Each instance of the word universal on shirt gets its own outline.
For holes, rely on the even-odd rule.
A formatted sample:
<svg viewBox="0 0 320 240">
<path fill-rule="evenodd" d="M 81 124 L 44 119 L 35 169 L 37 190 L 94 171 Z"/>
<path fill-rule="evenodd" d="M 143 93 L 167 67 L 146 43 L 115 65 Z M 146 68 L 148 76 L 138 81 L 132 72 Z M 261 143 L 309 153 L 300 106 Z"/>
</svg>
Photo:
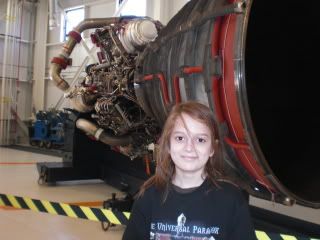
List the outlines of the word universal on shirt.
<svg viewBox="0 0 320 240">
<path fill-rule="evenodd" d="M 218 235 L 219 233 L 219 227 L 201 227 L 193 225 L 194 226 L 182 226 L 171 224 L 164 223 L 158 222 L 160 223 L 152 223 L 151 225 L 151 229 L 165 232 L 179 232 L 184 233 L 203 234 L 214 234 Z"/>
</svg>

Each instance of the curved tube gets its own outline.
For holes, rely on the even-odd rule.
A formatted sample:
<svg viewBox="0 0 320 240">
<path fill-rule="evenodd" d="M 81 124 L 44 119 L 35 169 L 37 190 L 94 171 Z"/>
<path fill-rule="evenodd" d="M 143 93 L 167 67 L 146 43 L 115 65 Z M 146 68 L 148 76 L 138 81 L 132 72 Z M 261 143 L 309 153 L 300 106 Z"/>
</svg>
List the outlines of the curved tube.
<svg viewBox="0 0 320 240">
<path fill-rule="evenodd" d="M 80 119 L 76 120 L 76 124 L 77 128 L 92 136 L 93 136 L 98 140 L 102 142 L 111 146 L 126 146 L 133 142 L 133 140 L 130 135 L 120 136 L 112 136 L 106 133 L 102 128 L 98 128 L 95 124 L 85 119 Z"/>
<path fill-rule="evenodd" d="M 54 84 L 60 89 L 65 92 L 69 89 L 70 86 L 69 85 L 60 75 L 62 68 L 59 64 L 53 63 L 51 63 L 50 72 L 50 77 L 52 81 L 53 79 Z"/>
<path fill-rule="evenodd" d="M 76 127 L 79 129 L 92 136 L 95 136 L 96 132 L 97 132 L 98 128 L 95 124 L 85 119 L 81 119 L 81 118 L 76 121 Z"/>
<path fill-rule="evenodd" d="M 119 22 L 120 18 L 116 17 L 112 17 L 110 18 L 89 18 L 84 20 L 77 25 L 74 29 L 76 31 L 80 33 L 85 30 L 87 29 L 94 28 L 98 28 L 115 23 Z"/>
<path fill-rule="evenodd" d="M 86 19 L 79 23 L 74 29 L 74 30 L 69 33 L 68 39 L 64 45 L 58 57 L 54 57 L 51 62 L 50 73 L 50 77 L 58 88 L 65 92 L 67 92 L 70 86 L 60 75 L 62 69 L 66 68 L 69 61 L 69 57 L 73 50 L 76 44 L 81 41 L 81 34 L 84 30 L 92 28 L 98 28 L 119 22 L 122 18 L 92 18 L 90 19 Z"/>
<path fill-rule="evenodd" d="M 70 99 L 70 102 L 73 108 L 79 112 L 89 112 L 93 110 L 93 106 L 86 104 L 83 99 L 83 96 L 80 95 Z"/>
</svg>

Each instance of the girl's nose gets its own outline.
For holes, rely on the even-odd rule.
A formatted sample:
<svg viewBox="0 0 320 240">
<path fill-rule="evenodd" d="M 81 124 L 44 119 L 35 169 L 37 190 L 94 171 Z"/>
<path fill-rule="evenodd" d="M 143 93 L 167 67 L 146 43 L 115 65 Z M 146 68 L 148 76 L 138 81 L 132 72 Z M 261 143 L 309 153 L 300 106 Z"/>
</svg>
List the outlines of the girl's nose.
<svg viewBox="0 0 320 240">
<path fill-rule="evenodd" d="M 189 151 L 190 152 L 194 150 L 194 145 L 192 141 L 192 139 L 188 139 L 186 142 L 186 146 L 185 147 L 186 151 Z"/>
</svg>

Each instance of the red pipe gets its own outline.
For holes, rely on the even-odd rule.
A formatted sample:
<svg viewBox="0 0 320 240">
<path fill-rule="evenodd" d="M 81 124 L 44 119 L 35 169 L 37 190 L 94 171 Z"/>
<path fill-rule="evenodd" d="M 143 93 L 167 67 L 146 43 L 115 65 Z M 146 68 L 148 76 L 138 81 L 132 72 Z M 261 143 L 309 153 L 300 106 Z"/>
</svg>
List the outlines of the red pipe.
<svg viewBox="0 0 320 240">
<path fill-rule="evenodd" d="M 162 94 L 164 99 L 165 104 L 168 105 L 170 102 L 168 92 L 167 84 L 165 78 L 162 73 L 158 73 L 160 74 L 157 74 L 157 77 L 160 79 L 161 85 Z"/>
<path fill-rule="evenodd" d="M 222 56 L 223 75 L 220 88 L 221 98 L 221 105 L 225 117 L 231 134 L 233 135 L 237 142 L 234 142 L 227 138 L 225 139 L 234 149 L 242 165 L 255 180 L 261 183 L 274 193 L 275 189 L 268 178 L 266 178 L 265 172 L 258 163 L 250 148 L 241 142 L 246 142 L 246 136 L 239 109 L 235 86 L 234 65 L 234 49 L 236 31 L 237 17 L 234 13 L 224 18 L 221 27 L 221 31 L 219 39 Z"/>
<path fill-rule="evenodd" d="M 214 105 L 215 110 L 217 117 L 218 122 L 224 122 L 225 120 L 221 106 L 220 87 L 221 76 L 216 76 L 212 77 L 212 94 Z M 221 30 L 222 18 L 218 17 L 215 22 L 213 28 L 211 40 L 212 41 L 211 46 L 211 58 L 213 59 L 219 55 L 220 46 L 219 42 L 219 38 Z"/>
<path fill-rule="evenodd" d="M 81 34 L 79 32 L 72 30 L 74 31 L 70 31 L 68 34 L 69 37 L 71 37 L 76 40 L 77 43 L 80 43 L 82 39 Z"/>
<path fill-rule="evenodd" d="M 153 76 L 154 78 L 153 74 L 149 74 L 151 75 L 145 75 L 143 78 L 143 80 L 148 81 L 149 80 L 153 80 Z"/>
<path fill-rule="evenodd" d="M 219 77 L 212 77 L 212 90 L 214 106 L 218 122 L 224 122 L 225 120 L 222 110 L 221 106 L 220 91 L 220 84 L 221 78 Z"/>
<path fill-rule="evenodd" d="M 192 67 L 184 67 L 183 69 L 183 73 L 188 74 L 197 73 L 201 73 L 203 71 L 203 67 L 201 66 L 196 66 Z"/>
<path fill-rule="evenodd" d="M 174 75 L 173 80 L 174 89 L 175 97 L 175 103 L 177 104 L 181 102 L 180 88 L 179 83 L 179 77 L 178 75 Z"/>
<path fill-rule="evenodd" d="M 161 90 L 164 101 L 167 106 L 170 102 L 169 98 L 167 85 L 166 80 L 162 73 L 157 73 L 159 74 L 153 74 L 145 75 L 143 78 L 144 81 L 148 81 L 156 79 L 155 78 L 155 77 L 159 79 L 161 84 Z"/>
<path fill-rule="evenodd" d="M 173 85 L 175 96 L 175 102 L 176 104 L 181 102 L 180 88 L 179 81 L 179 75 L 177 74 L 173 76 Z M 199 73 L 203 72 L 203 67 L 201 66 L 194 66 L 192 67 L 185 67 L 182 69 L 182 73 L 187 74 Z"/>
<path fill-rule="evenodd" d="M 56 57 L 54 57 L 51 61 L 51 63 L 55 63 L 59 65 L 62 69 L 66 69 L 69 64 L 70 66 L 70 62 L 68 62 L 68 60 L 64 58 Z"/>
<path fill-rule="evenodd" d="M 146 155 L 144 156 L 145 164 L 145 168 L 146 166 L 145 171 L 148 176 L 152 175 L 151 174 L 150 163 L 149 157 L 148 159 L 148 155 Z"/>
<path fill-rule="evenodd" d="M 224 139 L 226 143 L 232 147 L 232 148 L 242 150 L 250 150 L 250 148 L 248 144 L 241 143 L 237 143 L 232 140 L 228 137 L 225 137 Z"/>
</svg>

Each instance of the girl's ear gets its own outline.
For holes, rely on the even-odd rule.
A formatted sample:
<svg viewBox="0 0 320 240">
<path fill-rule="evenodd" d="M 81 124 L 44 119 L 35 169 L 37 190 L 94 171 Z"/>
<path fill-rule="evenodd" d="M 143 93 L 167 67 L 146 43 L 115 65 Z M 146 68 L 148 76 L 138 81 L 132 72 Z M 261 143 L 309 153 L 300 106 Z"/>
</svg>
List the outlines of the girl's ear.
<svg viewBox="0 0 320 240">
<path fill-rule="evenodd" d="M 212 157 L 214 155 L 214 151 L 213 149 L 209 156 Z"/>
<path fill-rule="evenodd" d="M 219 143 L 219 140 L 217 139 L 215 139 L 214 142 L 215 147 L 213 148 L 211 154 L 210 152 L 210 157 L 212 157 L 213 156 L 215 151 L 214 152 L 214 148 L 216 148 Z"/>
</svg>

